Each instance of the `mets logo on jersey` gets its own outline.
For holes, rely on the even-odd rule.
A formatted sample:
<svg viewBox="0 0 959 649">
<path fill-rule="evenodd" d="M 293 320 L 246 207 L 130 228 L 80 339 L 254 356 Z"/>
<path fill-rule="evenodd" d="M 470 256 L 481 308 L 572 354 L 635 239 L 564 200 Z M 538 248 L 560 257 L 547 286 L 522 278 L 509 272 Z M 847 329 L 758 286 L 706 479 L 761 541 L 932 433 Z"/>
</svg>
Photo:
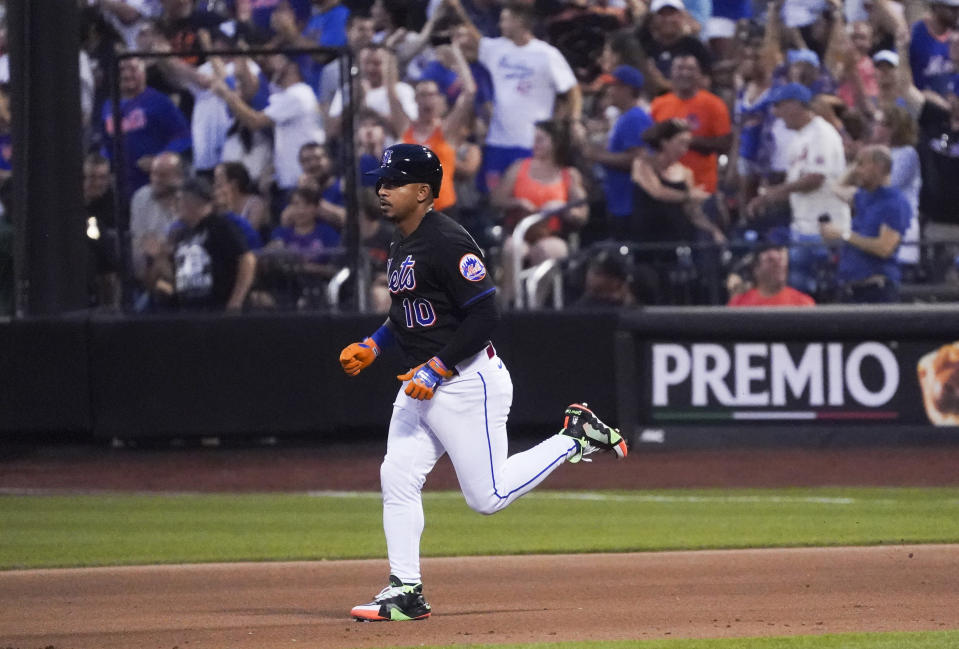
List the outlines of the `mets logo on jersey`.
<svg viewBox="0 0 959 649">
<path fill-rule="evenodd" d="M 475 254 L 471 253 L 467 253 L 459 260 L 459 270 L 463 277 L 472 282 L 478 282 L 486 277 L 486 270 L 485 266 L 479 257 Z"/>
<path fill-rule="evenodd" d="M 387 270 L 388 280 L 388 288 L 391 293 L 399 293 L 408 290 L 412 290 L 416 288 L 416 282 L 414 270 L 415 262 L 412 255 L 408 255 L 400 264 L 399 269 L 392 268 L 392 258 L 388 262 Z"/>
</svg>

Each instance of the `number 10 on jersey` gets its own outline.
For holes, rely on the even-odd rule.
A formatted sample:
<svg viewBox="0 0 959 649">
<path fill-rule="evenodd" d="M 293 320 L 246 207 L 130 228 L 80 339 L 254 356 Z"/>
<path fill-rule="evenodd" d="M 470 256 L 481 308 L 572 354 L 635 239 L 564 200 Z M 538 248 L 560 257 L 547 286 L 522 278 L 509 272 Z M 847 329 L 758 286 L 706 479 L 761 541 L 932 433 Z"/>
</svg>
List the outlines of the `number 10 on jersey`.
<svg viewBox="0 0 959 649">
<path fill-rule="evenodd" d="M 405 317 L 405 321 L 407 328 L 412 328 L 416 325 L 424 327 L 432 326 L 436 321 L 436 316 L 435 311 L 431 303 L 427 300 L 423 298 L 415 298 L 411 300 L 405 297 L 402 302 Z"/>
</svg>

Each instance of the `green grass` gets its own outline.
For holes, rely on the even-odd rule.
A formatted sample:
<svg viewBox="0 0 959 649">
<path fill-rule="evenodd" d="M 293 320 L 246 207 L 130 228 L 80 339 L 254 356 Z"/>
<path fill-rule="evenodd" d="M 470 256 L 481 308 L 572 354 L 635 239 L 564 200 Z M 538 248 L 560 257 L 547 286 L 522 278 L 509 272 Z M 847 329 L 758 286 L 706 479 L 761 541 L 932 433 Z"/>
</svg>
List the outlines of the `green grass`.
<svg viewBox="0 0 959 649">
<path fill-rule="evenodd" d="M 418 646 L 418 649 L 465 649 L 469 647 L 491 649 L 953 649 L 959 645 L 959 631 L 940 632 L 844 634 L 762 638 L 696 639 L 679 639 L 638 641 L 553 643 L 474 645 Z"/>
<path fill-rule="evenodd" d="M 959 542 L 959 488 L 915 489 L 829 488 L 825 489 L 592 492 L 535 492 L 493 517 L 482 517 L 467 509 L 459 492 L 426 492 L 427 529 L 423 539 L 423 556 L 671 550 L 681 549 Z M 172 495 L 113 494 L 62 496 L 0 496 L 0 569 L 72 566 L 265 560 L 365 558 L 385 556 L 379 494 L 333 495 L 278 494 L 224 495 Z"/>
</svg>

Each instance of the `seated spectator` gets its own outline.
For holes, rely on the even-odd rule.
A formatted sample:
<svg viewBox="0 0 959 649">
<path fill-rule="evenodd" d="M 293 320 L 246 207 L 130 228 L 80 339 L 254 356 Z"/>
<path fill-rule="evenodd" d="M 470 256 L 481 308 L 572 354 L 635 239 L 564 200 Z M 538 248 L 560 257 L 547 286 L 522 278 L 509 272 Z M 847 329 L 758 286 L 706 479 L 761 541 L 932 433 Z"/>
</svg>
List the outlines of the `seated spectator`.
<svg viewBox="0 0 959 649">
<path fill-rule="evenodd" d="M 789 256 L 787 247 L 770 241 L 759 246 L 752 254 L 749 264 L 750 272 L 749 284 L 743 287 L 742 292 L 735 292 L 729 299 L 728 306 L 735 307 L 778 306 L 815 306 L 815 301 L 809 295 L 787 286 Z M 746 288 L 750 283 L 752 288 Z"/>
<path fill-rule="evenodd" d="M 693 22 L 686 11 L 682 0 L 653 0 L 649 7 L 649 12 L 637 32 L 636 36 L 648 59 L 642 70 L 650 84 L 652 93 L 657 94 L 673 89 L 669 80 L 674 57 L 681 55 L 691 55 L 701 62 L 701 66 L 708 71 L 711 61 L 710 54 L 705 45 L 695 36 L 691 34 Z"/>
<path fill-rule="evenodd" d="M 837 185 L 837 193 L 854 205 L 851 230 L 844 230 L 828 221 L 820 222 L 820 229 L 823 239 L 832 242 L 842 241 L 837 274 L 841 301 L 853 303 L 885 303 L 898 302 L 901 273 L 896 257 L 896 252 L 909 224 L 910 210 L 908 203 L 900 191 L 889 186 L 892 158 L 887 146 L 872 145 L 862 149 L 853 164 Z M 854 192 L 845 190 L 851 185 L 858 188 Z"/>
<path fill-rule="evenodd" d="M 558 121 L 543 121 L 536 124 L 532 156 L 515 162 L 509 168 L 492 195 L 493 205 L 503 210 L 505 230 L 511 233 L 521 219 L 535 213 L 562 208 L 566 203 L 586 198 L 581 175 L 577 169 L 568 165 L 569 135 Z M 524 242 L 516 245 L 511 237 L 504 242 L 502 287 L 503 299 L 510 300 L 513 296 L 513 267 L 517 258 L 536 265 L 548 259 L 562 259 L 568 256 L 569 248 L 564 236 L 566 231 L 580 229 L 588 217 L 588 206 L 584 204 L 563 211 L 539 222 L 527 231 Z"/>
<path fill-rule="evenodd" d="M 181 309 L 213 311 L 238 311 L 242 309 L 254 278 L 257 258 L 248 250 L 240 232 L 227 218 L 214 212 L 211 187 L 204 179 L 192 179 L 185 182 L 177 193 L 178 216 L 182 226 L 175 229 L 169 240 L 151 251 L 151 261 L 146 284 L 152 289 L 156 303 L 166 299 L 171 306 Z"/>
<path fill-rule="evenodd" d="M 183 115 L 168 97 L 146 85 L 146 76 L 144 62 L 138 58 L 123 59 L 119 64 L 122 132 L 124 138 L 125 168 L 116 172 L 123 175 L 125 197 L 129 197 L 148 182 L 153 158 L 163 152 L 181 153 L 190 149 L 191 141 L 189 124 Z M 103 153 L 108 159 L 112 158 L 113 139 L 115 135 L 112 100 L 106 100 L 102 110 L 103 142 Z"/>
<path fill-rule="evenodd" d="M 890 147 L 892 162 L 890 178 L 890 186 L 899 190 L 905 197 L 910 207 L 910 217 L 909 226 L 904 235 L 897 256 L 900 264 L 915 266 L 919 261 L 920 250 L 918 245 L 920 229 L 919 220 L 919 198 L 922 182 L 919 158 L 915 147 L 918 141 L 916 124 L 905 108 L 893 106 L 879 113 L 873 128 L 873 143 Z"/>
<path fill-rule="evenodd" d="M 382 217 L 378 196 L 374 190 L 365 188 L 360 191 L 358 202 L 360 240 L 370 262 L 371 310 L 375 313 L 388 313 L 391 302 L 391 295 L 389 291 L 386 272 L 390 246 L 395 230 L 394 226 Z"/>
<path fill-rule="evenodd" d="M 659 122 L 674 118 L 685 120 L 690 125 L 692 137 L 688 152 L 680 162 L 692 170 L 695 184 L 711 194 L 716 192 L 718 181 L 718 154 L 727 154 L 732 143 L 731 125 L 728 110 L 720 98 L 702 88 L 703 70 L 700 61 L 692 54 L 681 54 L 673 57 L 670 78 L 673 90 L 654 99 L 650 108 L 650 113 L 654 121 Z"/>
<path fill-rule="evenodd" d="M 607 249 L 590 258 L 587 267 L 583 294 L 573 303 L 572 308 L 594 309 L 599 308 L 620 308 L 634 306 L 636 301 L 630 285 L 631 281 L 627 259 L 615 249 Z"/>
<path fill-rule="evenodd" d="M 332 275 L 332 269 L 329 265 L 335 254 L 339 252 L 340 234 L 336 229 L 319 219 L 319 195 L 315 190 L 297 187 L 292 191 L 289 204 L 285 210 L 286 214 L 284 221 L 289 222 L 289 226 L 278 226 L 273 232 L 271 241 L 267 246 L 269 250 L 281 249 L 296 255 L 304 265 L 302 270 L 323 274 L 327 278 Z"/>
<path fill-rule="evenodd" d="M 166 152 L 153 157 L 151 164 L 149 185 L 139 188 L 132 198 L 130 208 L 130 222 L 131 258 L 134 277 L 142 282 L 146 277 L 150 252 L 157 250 L 160 245 L 166 241 L 171 228 L 177 218 L 177 192 L 185 177 L 184 168 L 180 156 L 175 153 Z"/>
<path fill-rule="evenodd" d="M 334 259 L 339 253 L 340 235 L 333 227 L 319 219 L 319 195 L 314 189 L 298 187 L 291 192 L 290 201 L 283 214 L 283 221 L 290 224 L 278 226 L 274 231 L 272 239 L 260 256 L 262 285 L 271 290 L 273 299 L 282 306 L 301 309 L 327 306 L 324 290 L 327 282 L 339 268 Z M 265 305 L 261 298 L 260 305 Z"/>
<path fill-rule="evenodd" d="M 340 232 L 343 228 L 346 220 L 345 198 L 343 192 L 343 180 L 342 176 L 335 174 L 332 160 L 329 150 L 326 145 L 322 145 L 315 142 L 309 142 L 300 147 L 299 160 L 302 173 L 298 182 L 298 186 L 312 189 L 320 193 L 320 219 L 328 223 Z"/>
<path fill-rule="evenodd" d="M 83 188 L 84 214 L 87 224 L 86 230 L 90 253 L 91 268 L 94 276 L 91 297 L 94 304 L 105 307 L 117 307 L 120 302 L 120 287 L 119 276 L 120 266 L 115 208 L 115 198 L 112 186 L 109 161 L 98 153 L 91 153 L 86 156 L 83 166 Z"/>
<path fill-rule="evenodd" d="M 270 56 L 270 66 L 273 72 L 273 83 L 277 89 L 269 96 L 268 105 L 260 112 L 245 102 L 241 96 L 220 79 L 211 86 L 215 93 L 223 98 L 238 121 L 251 130 L 258 130 L 272 126 L 274 133 L 273 162 L 276 186 L 283 194 L 295 187 L 300 173 L 298 154 L 301 145 L 310 141 L 322 143 L 325 139 L 325 134 L 321 126 L 318 102 L 311 88 L 303 82 L 298 65 L 282 54 Z"/>
<path fill-rule="evenodd" d="M 444 178 L 439 194 L 434 201 L 433 209 L 453 215 L 456 202 L 456 196 L 454 183 L 456 164 L 456 149 L 464 140 L 471 120 L 476 87 L 464 56 L 457 45 L 451 45 L 457 73 L 464 84 L 455 105 L 448 111 L 446 102 L 435 82 L 430 80 L 421 80 L 415 84 L 415 97 L 417 105 L 417 118 L 411 121 L 396 103 L 391 106 L 392 120 L 402 142 L 427 146 L 437 155 L 443 168 Z"/>
<path fill-rule="evenodd" d="M 456 160 L 454 176 L 454 187 L 457 198 L 457 220 L 471 235 L 484 250 L 495 244 L 491 237 L 491 232 L 493 220 L 489 213 L 488 204 L 488 194 L 481 193 L 478 186 L 479 176 L 482 165 L 482 148 L 477 142 L 482 140 L 483 121 L 477 117 L 472 122 L 478 126 L 471 130 L 467 129 L 469 134 L 456 149 Z"/>
<path fill-rule="evenodd" d="M 267 204 L 257 192 L 246 169 L 240 162 L 225 162 L 217 165 L 214 170 L 213 179 L 213 188 L 215 205 L 221 213 L 231 213 L 240 217 L 248 223 L 255 231 L 260 232 L 269 227 L 269 213 Z"/>
</svg>

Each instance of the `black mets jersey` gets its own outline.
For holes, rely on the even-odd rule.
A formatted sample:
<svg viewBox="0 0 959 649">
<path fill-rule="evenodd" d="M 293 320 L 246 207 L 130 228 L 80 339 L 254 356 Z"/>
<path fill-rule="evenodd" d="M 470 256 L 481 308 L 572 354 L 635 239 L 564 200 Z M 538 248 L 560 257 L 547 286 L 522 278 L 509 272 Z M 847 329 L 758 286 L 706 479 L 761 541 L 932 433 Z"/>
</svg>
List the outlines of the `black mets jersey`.
<svg viewBox="0 0 959 649">
<path fill-rule="evenodd" d="M 398 230 L 391 243 L 387 270 L 388 286 L 392 300 L 389 317 L 397 341 L 411 367 L 427 361 L 447 345 L 464 319 L 468 308 L 484 299 L 492 299 L 495 288 L 478 246 L 465 229 L 445 214 L 431 211 L 425 215 L 416 230 L 404 239 Z"/>
</svg>

